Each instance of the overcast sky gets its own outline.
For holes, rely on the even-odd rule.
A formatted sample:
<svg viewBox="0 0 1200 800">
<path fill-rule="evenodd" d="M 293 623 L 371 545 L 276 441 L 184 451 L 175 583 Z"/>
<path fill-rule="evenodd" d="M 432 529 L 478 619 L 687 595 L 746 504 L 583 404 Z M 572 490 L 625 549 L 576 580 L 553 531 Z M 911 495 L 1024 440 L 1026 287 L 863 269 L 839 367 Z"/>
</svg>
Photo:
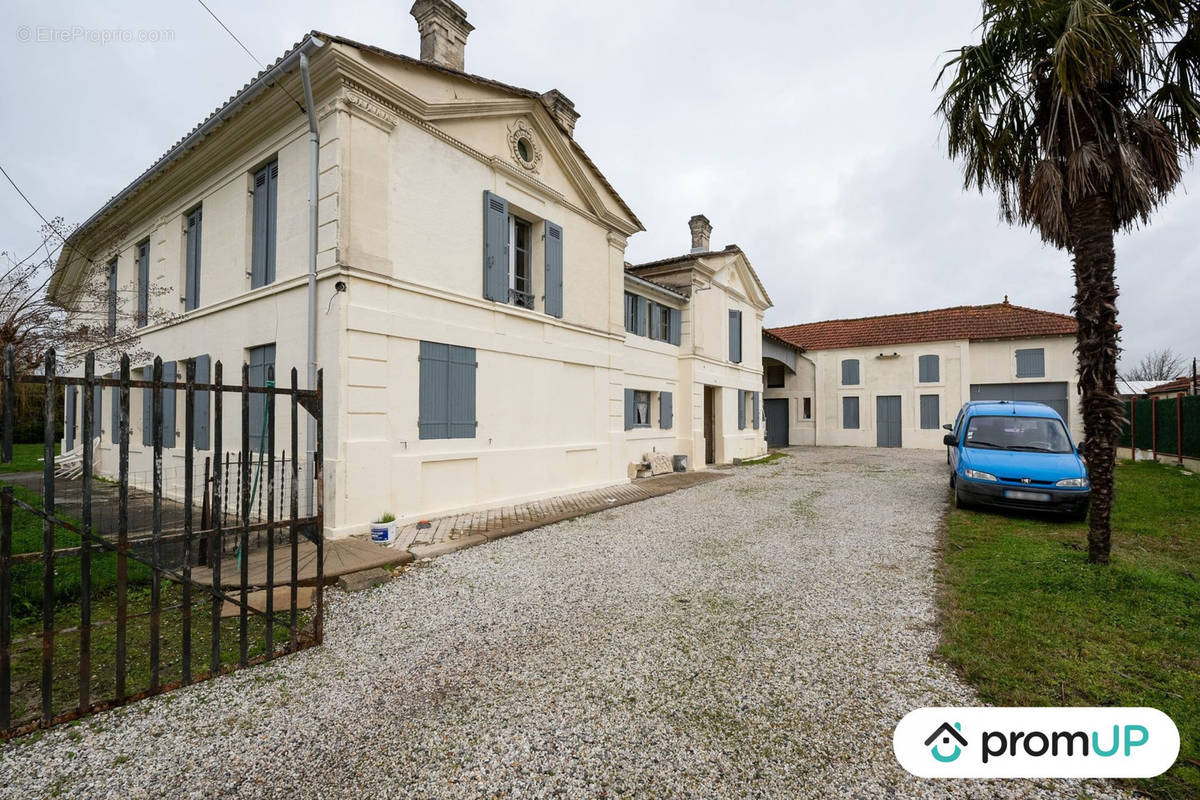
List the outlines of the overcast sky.
<svg viewBox="0 0 1200 800">
<path fill-rule="evenodd" d="M 687 218 L 702 212 L 713 222 L 713 247 L 736 243 L 746 251 L 775 303 L 766 324 L 774 325 L 1001 301 L 1069 313 L 1073 284 L 1067 255 L 1042 246 L 1035 234 L 999 223 L 994 198 L 962 191 L 959 167 L 946 159 L 932 86 L 945 51 L 974 39 L 980 6 L 964 0 L 843 0 L 837 3 L 673 0 L 525 1 L 460 0 L 475 27 L 465 51 L 468 71 L 532 89 L 564 91 L 582 114 L 575 135 L 648 229 L 631 239 L 626 258 L 635 262 L 683 253 L 690 246 Z M 0 161 L 43 213 L 81 222 L 248 80 L 259 68 L 194 0 L 73 4 L 51 0 L 6 0 L 0 14 L 0 73 L 7 119 L 0 127 Z M 1149 228 L 1119 237 L 1117 268 L 1127 361 L 1167 346 L 1188 358 L 1200 355 L 1198 265 L 1200 261 L 1200 173 L 1195 169 Z M 261 61 L 269 64 L 309 29 L 323 29 L 416 57 L 420 47 L 408 0 L 290 0 L 286 3 L 205 0 Z M 38 220 L 10 188 L 0 184 L 0 248 L 25 254 L 36 245 Z M 68 41 L 44 41 L 50 28 Z M 115 32 L 131 41 L 97 41 Z"/>
</svg>

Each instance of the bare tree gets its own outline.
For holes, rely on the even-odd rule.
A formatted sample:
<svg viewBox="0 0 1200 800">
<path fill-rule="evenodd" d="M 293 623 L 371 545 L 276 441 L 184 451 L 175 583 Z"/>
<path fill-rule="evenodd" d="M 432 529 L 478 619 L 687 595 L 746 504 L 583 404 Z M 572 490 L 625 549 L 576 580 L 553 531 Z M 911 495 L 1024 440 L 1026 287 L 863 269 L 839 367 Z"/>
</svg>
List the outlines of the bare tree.
<svg viewBox="0 0 1200 800">
<path fill-rule="evenodd" d="M 1126 381 L 1170 381 L 1183 375 L 1185 360 L 1168 347 L 1167 349 L 1153 350 L 1145 356 L 1133 367 L 1125 372 L 1122 376 Z"/>
<path fill-rule="evenodd" d="M 0 351 L 9 345 L 13 345 L 17 370 L 23 372 L 38 371 L 47 349 L 54 348 L 60 355 L 60 359 L 67 368 L 86 351 L 96 351 L 97 366 L 117 364 L 121 353 L 128 352 L 135 363 L 154 357 L 139 346 L 142 327 L 168 322 L 178 315 L 149 303 L 145 314 L 139 315 L 137 308 L 137 285 L 133 282 L 116 287 L 115 298 L 110 289 L 109 264 L 122 237 L 118 231 L 110 231 L 107 239 L 113 243 L 95 256 L 78 254 L 85 266 L 80 276 L 51 296 L 48 289 L 61 250 L 68 245 L 71 230 L 59 216 L 40 228 L 41 242 L 34 251 L 21 258 L 8 251 L 0 251 Z M 150 282 L 145 291 L 147 298 L 160 297 L 170 293 L 172 288 Z"/>
</svg>

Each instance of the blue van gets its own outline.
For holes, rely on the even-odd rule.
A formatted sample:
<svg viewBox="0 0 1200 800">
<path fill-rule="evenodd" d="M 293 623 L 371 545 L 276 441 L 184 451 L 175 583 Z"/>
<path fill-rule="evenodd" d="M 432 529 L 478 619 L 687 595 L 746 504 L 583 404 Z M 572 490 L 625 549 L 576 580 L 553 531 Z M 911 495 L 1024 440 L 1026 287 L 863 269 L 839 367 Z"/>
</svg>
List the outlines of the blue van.
<svg viewBox="0 0 1200 800">
<path fill-rule="evenodd" d="M 971 401 L 962 407 L 953 425 L 944 425 L 950 431 L 944 438 L 952 471 L 950 483 L 955 492 L 956 507 L 963 508 L 981 504 L 1014 509 L 1059 512 L 1078 522 L 1086 518 L 1089 503 L 1090 489 L 1086 465 L 1059 414 L 1049 406 L 1035 402 Z"/>
</svg>

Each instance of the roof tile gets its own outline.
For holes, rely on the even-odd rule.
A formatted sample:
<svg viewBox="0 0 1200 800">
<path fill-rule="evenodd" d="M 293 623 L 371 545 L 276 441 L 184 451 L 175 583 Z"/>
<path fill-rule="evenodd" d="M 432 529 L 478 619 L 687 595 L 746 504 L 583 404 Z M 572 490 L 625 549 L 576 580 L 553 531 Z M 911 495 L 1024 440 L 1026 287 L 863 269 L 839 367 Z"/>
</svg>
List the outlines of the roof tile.
<svg viewBox="0 0 1200 800">
<path fill-rule="evenodd" d="M 829 349 L 965 339 L 980 340 L 1043 336 L 1060 336 L 1075 335 L 1078 325 L 1072 316 L 1013 305 L 1007 302 L 988 305 L 964 306 L 892 315 L 826 321 L 764 329 L 790 343 L 808 350 Z"/>
</svg>

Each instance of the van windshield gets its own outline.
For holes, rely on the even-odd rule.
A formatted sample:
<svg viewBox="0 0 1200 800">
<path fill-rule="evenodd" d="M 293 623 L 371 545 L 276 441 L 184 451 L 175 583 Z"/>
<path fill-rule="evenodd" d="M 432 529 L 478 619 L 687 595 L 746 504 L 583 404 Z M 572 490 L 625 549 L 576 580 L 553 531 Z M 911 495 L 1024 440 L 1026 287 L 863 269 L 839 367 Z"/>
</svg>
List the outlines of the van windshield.
<svg viewBox="0 0 1200 800">
<path fill-rule="evenodd" d="M 970 419 L 963 441 L 966 447 L 1023 451 L 1059 453 L 1071 453 L 1073 449 L 1068 435 L 1061 421 L 1056 418 L 1012 416 L 975 416 Z"/>
</svg>

